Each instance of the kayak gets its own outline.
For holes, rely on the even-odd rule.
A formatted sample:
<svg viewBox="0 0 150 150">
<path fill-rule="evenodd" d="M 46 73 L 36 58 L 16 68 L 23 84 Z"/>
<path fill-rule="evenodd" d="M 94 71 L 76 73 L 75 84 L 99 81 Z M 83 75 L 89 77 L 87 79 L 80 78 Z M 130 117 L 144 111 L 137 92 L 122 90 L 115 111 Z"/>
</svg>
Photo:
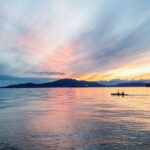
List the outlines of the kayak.
<svg viewBox="0 0 150 150">
<path fill-rule="evenodd" d="M 111 93 L 112 96 L 128 96 L 128 94 L 118 93 Z"/>
</svg>

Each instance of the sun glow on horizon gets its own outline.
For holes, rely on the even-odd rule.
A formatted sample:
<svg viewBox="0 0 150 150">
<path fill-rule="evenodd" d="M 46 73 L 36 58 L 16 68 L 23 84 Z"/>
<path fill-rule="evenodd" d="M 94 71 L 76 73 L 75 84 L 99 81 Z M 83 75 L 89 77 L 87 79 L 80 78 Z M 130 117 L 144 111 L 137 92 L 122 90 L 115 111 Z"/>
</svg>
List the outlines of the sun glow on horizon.
<svg viewBox="0 0 150 150">
<path fill-rule="evenodd" d="M 140 79 L 146 80 L 150 80 L 150 68 L 148 64 L 147 66 L 143 66 L 136 68 L 129 68 L 125 70 L 124 68 L 117 69 L 112 71 L 107 74 L 103 75 L 91 75 L 91 76 L 89 75 L 76 78 L 77 80 L 81 80 L 96 81 L 105 80 L 103 81 L 108 81 L 116 79 L 125 80 L 142 80 Z"/>
</svg>

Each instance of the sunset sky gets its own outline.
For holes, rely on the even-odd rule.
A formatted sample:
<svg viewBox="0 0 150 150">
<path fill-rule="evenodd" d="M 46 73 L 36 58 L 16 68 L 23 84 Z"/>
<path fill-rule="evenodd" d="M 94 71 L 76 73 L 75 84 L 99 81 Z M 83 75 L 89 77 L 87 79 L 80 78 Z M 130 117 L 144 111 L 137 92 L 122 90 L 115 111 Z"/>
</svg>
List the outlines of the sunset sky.
<svg viewBox="0 0 150 150">
<path fill-rule="evenodd" d="M 74 78 L 94 81 L 99 80 L 124 79 L 150 79 L 150 0 L 0 0 L 0 74 L 27 77 L 39 77 L 62 78 Z"/>
</svg>

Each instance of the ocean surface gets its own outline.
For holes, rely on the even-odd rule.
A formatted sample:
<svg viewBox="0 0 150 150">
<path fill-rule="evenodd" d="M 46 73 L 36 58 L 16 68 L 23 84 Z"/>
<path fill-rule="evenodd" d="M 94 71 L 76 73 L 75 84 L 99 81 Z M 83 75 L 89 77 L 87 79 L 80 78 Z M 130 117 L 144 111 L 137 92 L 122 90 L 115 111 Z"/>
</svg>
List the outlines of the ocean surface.
<svg viewBox="0 0 150 150">
<path fill-rule="evenodd" d="M 118 90 L 118 88 L 67 88 L 35 89 L 0 89 L 0 150 L 150 150 L 150 88 L 142 87 L 144 88 L 119 88 L 121 90 L 129 94 L 129 96 L 122 97 L 112 96 L 109 94 Z"/>
</svg>

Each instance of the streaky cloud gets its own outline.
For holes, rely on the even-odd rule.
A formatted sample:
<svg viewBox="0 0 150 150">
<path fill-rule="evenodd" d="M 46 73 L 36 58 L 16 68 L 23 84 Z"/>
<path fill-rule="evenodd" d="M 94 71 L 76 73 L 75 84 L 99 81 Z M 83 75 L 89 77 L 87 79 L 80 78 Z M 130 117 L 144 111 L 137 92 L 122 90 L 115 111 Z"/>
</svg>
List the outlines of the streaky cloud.
<svg viewBox="0 0 150 150">
<path fill-rule="evenodd" d="M 49 76 L 54 75 L 65 75 L 65 73 L 59 72 L 32 72 L 32 74 L 39 75 L 51 75 Z"/>
<path fill-rule="evenodd" d="M 124 1 L 112 0 L 107 1 L 105 0 L 92 0 L 94 1 L 86 0 L 81 1 L 79 0 L 65 0 L 59 1 L 51 0 L 47 1 L 39 0 L 1 0 L 0 5 L 0 70 L 2 74 L 10 74 L 22 76 L 29 76 L 28 72 L 36 76 L 46 75 L 47 76 L 59 77 L 84 78 L 92 80 L 97 79 L 110 79 L 115 78 L 115 74 L 120 74 L 118 78 L 126 78 L 128 74 L 121 75 L 120 70 L 121 71 L 125 72 L 137 70 L 132 77 L 139 78 L 143 78 L 143 74 L 145 74 L 145 78 L 149 78 L 150 70 L 145 67 L 150 65 L 147 56 L 149 55 L 150 43 L 150 0 L 128 0 Z M 138 69 L 139 64 L 140 61 L 141 76 Z M 49 70 L 47 71 L 40 71 L 42 70 Z"/>
</svg>

